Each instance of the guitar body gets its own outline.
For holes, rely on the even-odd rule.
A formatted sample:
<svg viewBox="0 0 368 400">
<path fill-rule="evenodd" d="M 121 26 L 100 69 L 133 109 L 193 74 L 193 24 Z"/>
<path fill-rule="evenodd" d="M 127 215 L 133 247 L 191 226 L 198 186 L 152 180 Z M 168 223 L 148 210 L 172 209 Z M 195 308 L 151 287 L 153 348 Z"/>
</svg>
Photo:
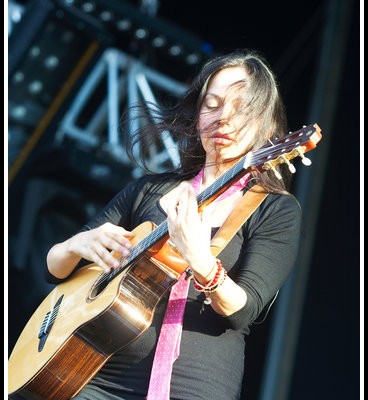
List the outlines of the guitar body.
<svg viewBox="0 0 368 400">
<path fill-rule="evenodd" d="M 87 265 L 76 272 L 71 278 L 55 287 L 39 306 L 28 322 L 21 334 L 10 356 L 8 366 L 8 391 L 10 399 L 42 399 L 65 400 L 75 396 L 115 352 L 137 339 L 151 324 L 156 306 L 168 290 L 177 280 L 187 266 L 175 250 L 166 242 L 151 253 L 147 252 L 100 289 L 96 289 L 96 283 L 103 274 L 102 270 L 94 264 Z M 134 230 L 135 235 L 133 243 L 138 241 L 155 227 L 149 222 L 141 225 Z M 167 267 L 171 263 L 173 268 Z"/>
</svg>

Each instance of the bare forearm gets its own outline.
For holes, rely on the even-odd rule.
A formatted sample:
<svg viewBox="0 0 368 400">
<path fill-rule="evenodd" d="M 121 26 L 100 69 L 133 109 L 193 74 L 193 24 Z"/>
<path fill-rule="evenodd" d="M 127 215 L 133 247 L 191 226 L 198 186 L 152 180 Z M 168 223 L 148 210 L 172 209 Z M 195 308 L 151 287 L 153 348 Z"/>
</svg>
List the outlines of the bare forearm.
<svg viewBox="0 0 368 400">
<path fill-rule="evenodd" d="M 210 304 L 214 311 L 223 316 L 228 316 L 236 312 L 242 308 L 246 304 L 247 300 L 247 296 L 246 292 L 231 279 L 227 276 L 225 280 L 221 286 L 217 288 L 217 290 L 207 295 L 207 297 L 211 299 L 211 303 Z"/>
<path fill-rule="evenodd" d="M 211 301 L 211 306 L 218 314 L 225 316 L 229 316 L 242 308 L 247 303 L 247 293 L 226 274 L 221 264 L 220 270 L 218 264 L 213 256 L 207 257 L 200 263 L 198 258 L 196 263 L 190 265 L 196 265 L 192 269 L 196 282 L 203 286 L 208 286 L 216 279 L 215 277 L 218 272 L 221 275 L 215 285 L 216 287 L 214 291 L 206 292 L 205 290 L 206 295 Z"/>
<path fill-rule="evenodd" d="M 61 279 L 65 278 L 70 275 L 70 274 L 81 259 L 79 255 L 75 253 L 70 250 L 70 239 L 69 239 L 61 243 L 54 245 L 49 251 L 47 255 L 47 265 L 50 273 L 57 278 Z"/>
<path fill-rule="evenodd" d="M 50 273 L 56 277 L 62 279 L 67 277 L 73 270 L 77 264 L 82 258 L 96 264 L 108 273 L 112 268 L 116 268 L 120 265 L 112 253 L 114 252 L 123 256 L 128 256 L 131 245 L 129 240 L 132 236 L 132 233 L 119 226 L 114 225 L 110 223 L 105 223 L 99 227 L 91 230 L 81 232 L 62 242 L 57 244 L 51 248 L 47 256 L 47 263 Z"/>
</svg>

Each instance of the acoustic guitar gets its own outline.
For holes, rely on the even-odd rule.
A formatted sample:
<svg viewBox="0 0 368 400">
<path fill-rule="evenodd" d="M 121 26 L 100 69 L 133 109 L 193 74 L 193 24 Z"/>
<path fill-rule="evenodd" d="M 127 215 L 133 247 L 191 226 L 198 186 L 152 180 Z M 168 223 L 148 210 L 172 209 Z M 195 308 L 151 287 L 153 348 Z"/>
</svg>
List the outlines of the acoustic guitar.
<svg viewBox="0 0 368 400">
<path fill-rule="evenodd" d="M 169 240 L 167 221 L 157 226 L 150 222 L 145 222 L 133 230 L 134 235 L 130 255 L 126 258 L 114 253 L 120 264 L 118 268 L 108 273 L 103 271 L 95 264 L 90 264 L 76 271 L 68 280 L 57 285 L 41 303 L 29 320 L 20 335 L 8 360 L 8 391 L 10 399 L 41 399 L 64 400 L 72 398 L 85 386 L 113 354 L 135 340 L 147 330 L 151 323 L 158 303 L 186 269 L 186 264 Z M 244 175 L 253 170 L 263 171 L 272 169 L 278 175 L 275 166 L 286 162 L 292 172 L 295 168 L 289 161 L 296 157 L 301 157 L 303 163 L 309 166 L 310 160 L 303 154 L 315 148 L 322 136 L 318 124 L 313 124 L 305 127 L 247 154 L 211 185 L 197 196 L 199 208 L 203 208 Z"/>
</svg>

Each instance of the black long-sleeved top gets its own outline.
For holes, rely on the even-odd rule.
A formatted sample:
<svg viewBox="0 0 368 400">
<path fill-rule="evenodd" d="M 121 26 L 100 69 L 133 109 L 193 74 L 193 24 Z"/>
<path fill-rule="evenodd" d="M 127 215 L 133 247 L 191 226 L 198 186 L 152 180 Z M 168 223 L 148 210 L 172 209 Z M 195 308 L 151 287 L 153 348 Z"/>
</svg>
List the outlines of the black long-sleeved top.
<svg viewBox="0 0 368 400">
<path fill-rule="evenodd" d="M 242 309 L 227 317 L 218 315 L 210 306 L 205 306 L 204 312 L 200 312 L 203 305 L 203 295 L 190 285 L 183 325 L 180 355 L 174 364 L 171 385 L 171 399 L 182 400 L 239 400 L 243 380 L 245 343 L 245 338 L 250 332 L 250 326 L 284 283 L 292 269 L 297 254 L 301 223 L 301 210 L 294 196 L 270 194 L 218 256 L 231 278 L 247 292 L 247 303 Z M 146 396 L 153 357 L 168 297 L 168 294 L 156 308 L 153 323 L 144 334 L 128 346 L 114 354 L 109 360 L 75 399 L 108 399 L 143 400 Z M 127 185 L 95 218 L 82 228 L 82 230 L 92 229 L 106 222 L 122 226 L 130 231 L 145 221 L 151 221 L 158 225 L 167 218 L 159 203 L 159 199 L 180 182 L 180 178 L 172 173 L 159 175 L 148 175 Z M 50 276 L 49 281 L 58 282 Z"/>
</svg>

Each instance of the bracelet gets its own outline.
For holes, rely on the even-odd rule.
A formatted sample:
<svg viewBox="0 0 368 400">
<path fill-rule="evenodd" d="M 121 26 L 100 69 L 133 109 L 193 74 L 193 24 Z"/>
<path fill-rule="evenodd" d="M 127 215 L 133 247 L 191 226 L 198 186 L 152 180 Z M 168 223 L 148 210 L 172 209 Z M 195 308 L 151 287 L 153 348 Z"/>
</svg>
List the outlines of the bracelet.
<svg viewBox="0 0 368 400">
<path fill-rule="evenodd" d="M 214 267 L 212 270 L 215 268 L 217 269 L 215 274 L 213 278 L 205 284 L 201 284 L 194 276 L 194 280 L 195 288 L 197 285 L 197 290 L 203 289 L 214 286 L 217 282 L 220 276 L 221 271 L 222 267 L 221 261 L 217 259 L 215 259 L 215 262 Z"/>
<path fill-rule="evenodd" d="M 218 259 L 216 259 L 216 263 L 217 269 L 216 273 L 214 277 L 211 281 L 204 285 L 197 281 L 197 280 L 193 275 L 193 280 L 194 288 L 198 291 L 208 293 L 213 292 L 219 288 L 224 282 L 227 276 L 227 272 L 223 267 L 221 261 Z"/>
<path fill-rule="evenodd" d="M 215 259 L 215 262 L 211 270 L 206 276 L 204 279 L 207 280 L 208 278 L 209 277 L 210 277 L 215 269 L 218 269 L 217 259 Z"/>
</svg>

